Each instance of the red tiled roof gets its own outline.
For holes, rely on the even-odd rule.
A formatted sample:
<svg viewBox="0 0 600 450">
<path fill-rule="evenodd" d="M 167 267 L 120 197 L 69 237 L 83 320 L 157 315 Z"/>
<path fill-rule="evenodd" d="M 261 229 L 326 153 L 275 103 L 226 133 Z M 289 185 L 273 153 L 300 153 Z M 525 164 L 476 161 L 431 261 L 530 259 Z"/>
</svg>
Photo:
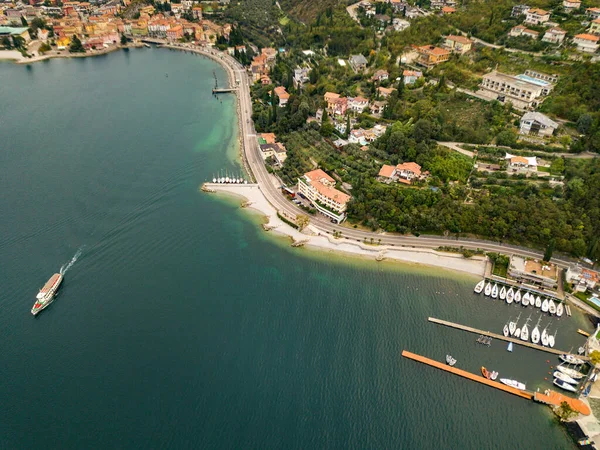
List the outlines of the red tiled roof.
<svg viewBox="0 0 600 450">
<path fill-rule="evenodd" d="M 396 169 L 400 171 L 403 170 L 409 171 L 413 172 L 416 176 L 420 176 L 421 172 L 421 166 L 416 163 L 412 162 L 407 162 L 409 163 L 397 164 Z"/>
<path fill-rule="evenodd" d="M 317 169 L 310 172 L 306 173 L 305 172 L 305 176 L 309 178 L 311 181 L 318 180 L 325 178 L 328 182 L 333 183 L 335 183 L 335 180 L 321 169 Z"/>
<path fill-rule="evenodd" d="M 583 34 L 579 34 L 573 37 L 576 39 L 581 39 L 590 41 L 597 42 L 600 40 L 600 37 L 590 34 L 585 33 Z"/>
<path fill-rule="evenodd" d="M 388 165 L 383 165 L 379 172 L 378 176 L 389 178 L 392 178 L 395 168 L 394 166 Z"/>
</svg>

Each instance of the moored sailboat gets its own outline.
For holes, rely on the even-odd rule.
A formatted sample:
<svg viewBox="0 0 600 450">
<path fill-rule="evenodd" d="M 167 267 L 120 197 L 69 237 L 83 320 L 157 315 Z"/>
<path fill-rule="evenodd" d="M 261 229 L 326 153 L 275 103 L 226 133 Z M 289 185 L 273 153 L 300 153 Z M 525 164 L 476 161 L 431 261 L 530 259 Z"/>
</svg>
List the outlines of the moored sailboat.
<svg viewBox="0 0 600 450">
<path fill-rule="evenodd" d="M 493 288 L 492 289 L 491 295 L 494 299 L 498 297 L 499 289 L 497 284 L 494 284 Z"/>
<path fill-rule="evenodd" d="M 539 324 L 541 320 L 541 316 L 540 316 L 533 330 L 532 329 L 531 337 L 532 343 L 537 344 L 539 343 L 540 339 L 540 337 Z"/>
<path fill-rule="evenodd" d="M 553 374 L 553 377 L 560 380 L 573 385 L 577 385 L 578 381 L 560 371 L 556 370 Z"/>
<path fill-rule="evenodd" d="M 526 389 L 526 385 L 516 380 L 504 378 L 503 378 L 499 380 L 499 381 L 504 384 L 517 389 L 524 390 Z"/>
<path fill-rule="evenodd" d="M 549 310 L 549 313 L 553 315 L 554 314 L 556 313 L 556 305 L 553 300 L 549 300 L 548 306 Z"/>
<path fill-rule="evenodd" d="M 535 303 L 535 307 L 540 308 L 541 308 L 542 302 L 542 301 L 539 295 L 536 298 Z"/>
<path fill-rule="evenodd" d="M 556 308 L 556 315 L 557 317 L 561 317 L 564 311 L 564 307 L 562 302 L 559 302 Z"/>
<path fill-rule="evenodd" d="M 529 306 L 530 298 L 529 294 L 530 293 L 526 292 L 525 293 L 522 297 L 522 306 L 526 307 Z"/>
<path fill-rule="evenodd" d="M 578 380 L 583 378 L 584 376 L 582 373 L 574 369 L 565 366 L 561 363 L 555 368 L 558 370 L 574 379 Z"/>
<path fill-rule="evenodd" d="M 492 287 L 491 283 L 489 282 L 488 282 L 485 287 L 484 294 L 485 296 L 489 296 L 491 295 Z"/>
<path fill-rule="evenodd" d="M 555 344 L 555 339 L 557 332 L 557 330 L 556 330 L 554 335 L 548 335 L 548 346 L 551 348 L 553 348 Z"/>
<path fill-rule="evenodd" d="M 542 303 L 541 308 L 542 312 L 548 312 L 549 309 L 549 305 L 547 297 Z"/>
<path fill-rule="evenodd" d="M 485 279 L 484 279 L 477 283 L 477 284 L 474 289 L 474 292 L 478 294 L 480 294 L 483 290 L 485 286 Z"/>
<path fill-rule="evenodd" d="M 516 294 L 515 292 L 514 300 L 516 303 L 520 303 L 521 301 L 522 295 L 520 290 L 517 290 Z"/>
<path fill-rule="evenodd" d="M 499 297 L 501 300 L 505 300 L 506 299 L 506 295 L 507 291 L 505 286 L 502 286 L 499 293 Z"/>
<path fill-rule="evenodd" d="M 506 301 L 509 305 L 510 304 L 513 302 L 514 298 L 514 291 L 512 287 L 510 287 L 507 292 L 506 297 Z"/>
<path fill-rule="evenodd" d="M 585 364 L 585 361 L 570 354 L 562 354 L 558 356 L 561 360 L 570 364 L 577 365 L 581 365 Z"/>
<path fill-rule="evenodd" d="M 561 388 L 562 389 L 572 392 L 576 392 L 577 390 L 575 387 L 563 381 L 557 379 L 553 379 L 553 384 Z"/>
<path fill-rule="evenodd" d="M 510 322 L 509 320 L 509 332 L 511 336 L 514 335 L 516 330 L 519 319 L 520 319 L 521 314 L 520 312 L 517 318 L 514 322 Z"/>
<path fill-rule="evenodd" d="M 541 334 L 541 339 L 542 345 L 547 347 L 549 345 L 547 329 L 550 324 L 548 324 L 543 330 Z"/>
<path fill-rule="evenodd" d="M 520 339 L 524 341 L 528 341 L 529 339 L 529 335 L 528 324 L 531 319 L 531 314 L 522 328 L 521 331 Z"/>
</svg>

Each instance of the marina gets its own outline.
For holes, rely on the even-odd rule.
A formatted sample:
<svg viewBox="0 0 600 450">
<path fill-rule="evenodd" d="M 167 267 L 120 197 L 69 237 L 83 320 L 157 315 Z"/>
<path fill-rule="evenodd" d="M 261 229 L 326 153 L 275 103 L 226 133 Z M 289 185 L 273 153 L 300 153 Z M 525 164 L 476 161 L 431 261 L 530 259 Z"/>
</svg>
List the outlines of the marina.
<svg viewBox="0 0 600 450">
<path fill-rule="evenodd" d="M 428 318 L 429 323 L 430 322 L 480 335 L 489 337 L 521 345 L 530 348 L 558 355 L 564 355 L 564 354 L 584 360 L 589 360 L 588 356 L 578 355 L 570 355 L 570 353 L 565 351 L 539 345 L 528 342 L 512 337 L 490 332 L 459 324 L 431 317 Z"/>
</svg>

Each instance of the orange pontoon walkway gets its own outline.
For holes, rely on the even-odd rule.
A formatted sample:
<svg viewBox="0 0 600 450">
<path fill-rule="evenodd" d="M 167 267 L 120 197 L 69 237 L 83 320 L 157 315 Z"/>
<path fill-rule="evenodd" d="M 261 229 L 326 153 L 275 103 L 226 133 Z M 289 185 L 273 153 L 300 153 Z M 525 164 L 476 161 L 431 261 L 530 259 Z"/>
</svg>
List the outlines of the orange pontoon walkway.
<svg viewBox="0 0 600 450">
<path fill-rule="evenodd" d="M 440 369 L 463 377 L 504 391 L 527 399 L 533 399 L 533 394 L 527 391 L 520 390 L 486 378 L 466 371 L 464 370 L 449 366 L 444 363 L 430 359 L 426 357 L 412 353 L 408 351 L 404 350 L 402 356 Z"/>
<path fill-rule="evenodd" d="M 559 406 L 563 402 L 567 402 L 572 409 L 584 415 L 590 415 L 591 411 L 589 406 L 581 400 L 566 396 L 560 393 L 551 390 L 547 390 L 546 393 L 535 392 L 534 396 L 534 400 L 543 403 L 555 406 Z"/>
<path fill-rule="evenodd" d="M 430 359 L 426 357 L 412 353 L 404 349 L 402 356 L 437 368 L 463 377 L 504 391 L 520 397 L 551 405 L 558 406 L 565 400 L 572 409 L 582 414 L 587 415 L 591 413 L 590 408 L 583 401 L 566 396 L 551 390 L 546 390 L 550 394 L 534 393 L 528 391 L 517 389 L 472 373 L 468 372 L 464 370 L 449 366 L 444 363 Z"/>
</svg>

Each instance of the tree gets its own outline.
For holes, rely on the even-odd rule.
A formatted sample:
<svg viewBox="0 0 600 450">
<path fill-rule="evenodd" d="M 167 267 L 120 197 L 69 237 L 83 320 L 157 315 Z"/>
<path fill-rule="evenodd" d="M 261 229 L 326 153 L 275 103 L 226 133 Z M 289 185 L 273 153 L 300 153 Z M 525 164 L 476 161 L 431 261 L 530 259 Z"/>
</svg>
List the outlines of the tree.
<svg viewBox="0 0 600 450">
<path fill-rule="evenodd" d="M 350 120 L 350 116 L 351 115 L 347 114 L 346 126 L 346 130 L 345 137 L 348 138 L 350 134 L 351 123 Z"/>
<path fill-rule="evenodd" d="M 4 36 L 1 41 L 0 41 L 3 47 L 7 49 L 11 49 L 12 48 L 12 44 L 11 41 L 8 36 Z"/>
<path fill-rule="evenodd" d="M 600 351 L 596 350 L 593 351 L 589 354 L 591 361 L 594 365 L 596 365 L 600 363 Z"/>
<path fill-rule="evenodd" d="M 298 228 L 301 232 L 310 222 L 310 218 L 305 215 L 298 215 L 296 219 L 296 223 L 298 226 Z"/>
<path fill-rule="evenodd" d="M 84 53 L 85 51 L 80 39 L 76 36 L 78 35 L 73 35 L 70 46 L 69 47 L 69 52 L 74 53 Z"/>
<path fill-rule="evenodd" d="M 560 407 L 556 409 L 557 414 L 562 421 L 567 421 L 573 417 L 574 417 L 579 414 L 578 413 L 570 407 L 570 405 L 565 401 L 563 401 L 560 405 Z"/>
<path fill-rule="evenodd" d="M 551 239 L 545 251 L 543 259 L 544 261 L 549 262 L 552 256 L 554 250 L 555 244 L 556 243 L 555 239 Z"/>
<path fill-rule="evenodd" d="M 21 16 L 21 22 L 23 27 L 28 27 L 29 25 L 25 17 L 23 16 Z"/>
<path fill-rule="evenodd" d="M 126 45 L 128 41 L 126 36 L 123 34 L 121 34 L 121 36 L 120 41 L 121 45 Z"/>
<path fill-rule="evenodd" d="M 498 145 L 512 147 L 517 143 L 517 136 L 515 132 L 511 130 L 504 130 L 499 133 L 496 137 L 496 144 Z"/>
</svg>

